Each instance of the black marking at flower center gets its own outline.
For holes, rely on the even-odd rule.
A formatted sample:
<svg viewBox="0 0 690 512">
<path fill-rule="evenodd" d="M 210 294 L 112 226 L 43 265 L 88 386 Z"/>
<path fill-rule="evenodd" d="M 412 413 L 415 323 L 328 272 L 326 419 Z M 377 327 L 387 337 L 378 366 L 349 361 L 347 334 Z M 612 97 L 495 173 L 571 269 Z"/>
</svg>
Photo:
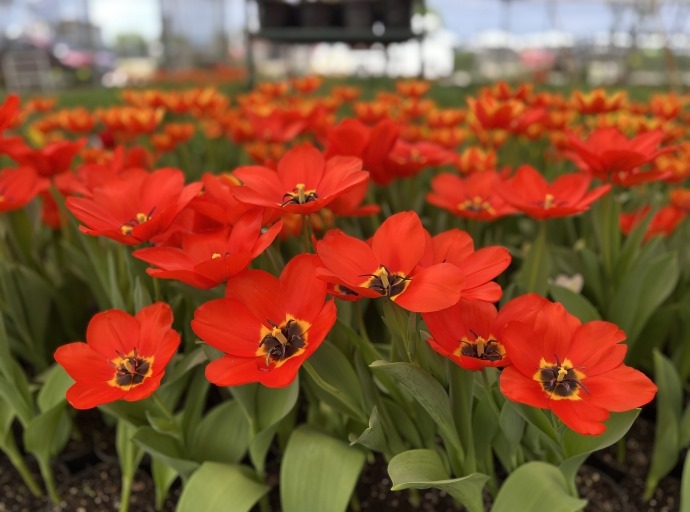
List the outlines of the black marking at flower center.
<svg viewBox="0 0 690 512">
<path fill-rule="evenodd" d="M 558 359 L 556 365 L 541 367 L 538 371 L 539 379 L 543 388 L 547 393 L 555 395 L 559 397 L 566 398 L 574 396 L 580 387 L 589 394 L 589 392 L 578 376 L 576 370 L 568 365 L 562 365 Z"/>
<path fill-rule="evenodd" d="M 493 338 L 485 339 L 472 331 L 472 334 L 475 336 L 475 340 L 471 341 L 466 338 L 463 338 L 460 343 L 462 344 L 460 351 L 461 355 L 478 359 L 485 360 L 492 362 L 503 360 L 503 354 L 501 350 L 499 342 Z"/>
<path fill-rule="evenodd" d="M 284 201 L 280 206 L 283 207 L 289 204 L 305 204 L 309 202 L 312 202 L 318 199 L 318 194 L 314 190 L 306 192 L 304 184 L 297 184 L 295 190 L 294 188 L 292 192 L 288 192 L 282 196 Z"/>
<path fill-rule="evenodd" d="M 264 346 L 266 351 L 266 365 L 268 366 L 271 361 L 279 362 L 292 356 L 305 346 L 304 333 L 301 326 L 297 321 L 291 319 L 282 327 L 278 327 L 274 322 L 268 321 L 273 327 L 272 332 L 264 336 L 259 344 L 260 347 Z"/>
<path fill-rule="evenodd" d="M 383 265 L 381 265 L 375 274 L 364 274 L 359 277 L 369 277 L 371 278 L 365 286 L 384 296 L 394 297 L 403 292 L 412 278 L 396 274 L 391 274 L 389 270 Z"/>
<path fill-rule="evenodd" d="M 138 356 L 136 348 L 133 351 L 133 355 L 125 356 L 118 351 L 118 355 L 122 361 L 116 367 L 115 383 L 119 386 L 124 387 L 130 387 L 136 385 L 141 384 L 148 374 L 150 367 L 150 361 L 144 358 Z"/>
</svg>

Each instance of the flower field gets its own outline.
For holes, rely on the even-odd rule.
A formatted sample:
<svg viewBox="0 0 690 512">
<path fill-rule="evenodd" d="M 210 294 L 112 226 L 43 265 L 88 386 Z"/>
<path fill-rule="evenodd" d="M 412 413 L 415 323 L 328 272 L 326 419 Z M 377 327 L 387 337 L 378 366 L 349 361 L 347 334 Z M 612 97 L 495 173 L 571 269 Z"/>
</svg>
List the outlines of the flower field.
<svg viewBox="0 0 690 512">
<path fill-rule="evenodd" d="M 557 92 L 498 82 L 446 106 L 437 102 L 430 82 L 407 80 L 365 95 L 358 85 L 326 84 L 318 77 L 309 76 L 229 94 L 212 87 L 124 90 L 115 104 L 61 107 L 59 98 L 6 96 L 0 110 L 0 448 L 36 503 L 64 504 L 65 490 L 56 469 L 74 442 L 90 438 L 94 411 L 117 457 L 119 493 L 103 510 L 253 511 L 320 512 L 373 509 L 358 490 L 374 466 L 384 474 L 386 495 L 401 495 L 396 510 L 427 510 L 429 498 L 472 512 L 614 510 L 690 510 L 690 229 L 689 96 L 655 92 L 635 101 L 622 91 Z M 639 424 L 648 425 L 643 490 L 611 509 L 582 487 L 583 465 L 614 452 L 621 481 L 635 456 L 625 436 Z M 141 467 L 154 483 L 150 504 L 132 500 Z M 657 494 L 670 477 L 678 485 L 666 509 Z"/>
</svg>

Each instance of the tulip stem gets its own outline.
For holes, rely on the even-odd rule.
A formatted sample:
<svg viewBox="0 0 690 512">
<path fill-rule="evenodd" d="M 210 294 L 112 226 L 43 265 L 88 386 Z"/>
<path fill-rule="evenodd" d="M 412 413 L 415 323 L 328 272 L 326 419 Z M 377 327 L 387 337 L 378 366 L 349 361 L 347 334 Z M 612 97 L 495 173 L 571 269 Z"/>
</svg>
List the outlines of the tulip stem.
<svg viewBox="0 0 690 512">
<path fill-rule="evenodd" d="M 312 237 L 313 233 L 311 219 L 310 215 L 303 215 L 303 224 L 302 229 L 304 238 L 303 242 L 304 246 L 303 248 L 305 253 L 312 253 Z"/>
</svg>

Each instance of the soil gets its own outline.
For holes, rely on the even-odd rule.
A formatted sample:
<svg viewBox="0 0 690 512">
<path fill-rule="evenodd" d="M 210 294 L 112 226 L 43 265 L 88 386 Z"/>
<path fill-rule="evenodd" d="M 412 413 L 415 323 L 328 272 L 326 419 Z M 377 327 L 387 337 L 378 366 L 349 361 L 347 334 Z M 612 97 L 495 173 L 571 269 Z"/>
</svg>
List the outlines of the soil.
<svg viewBox="0 0 690 512">
<path fill-rule="evenodd" d="M 98 412 L 80 413 L 78 424 L 82 427 L 83 438 L 71 440 L 55 467 L 55 475 L 62 500 L 58 505 L 50 504 L 47 498 L 32 496 L 4 455 L 0 455 L 0 512 L 98 512 L 117 511 L 119 507 L 120 473 L 113 443 L 114 433 L 110 427 L 104 426 Z M 586 512 L 673 512 L 679 509 L 680 479 L 680 465 L 661 482 L 652 499 L 646 503 L 641 500 L 654 437 L 654 423 L 640 416 L 626 438 L 626 457 L 623 463 L 617 462 L 617 447 L 612 447 L 592 456 L 583 467 L 577 477 L 577 484 L 581 496 L 589 501 Z M 378 456 L 373 463 L 366 466 L 355 490 L 361 512 L 451 512 L 461 510 L 447 494 L 436 489 L 422 490 L 412 494 L 408 491 L 391 492 L 385 462 Z M 137 474 L 133 488 L 130 510 L 134 512 L 154 512 L 154 486 L 145 462 Z M 277 484 L 277 466 L 270 463 L 268 481 L 274 486 L 269 496 L 273 512 L 279 512 L 279 496 Z M 173 512 L 180 493 L 180 485 L 175 483 L 162 511 Z M 31 469 L 38 474 L 35 464 L 30 464 Z"/>
</svg>

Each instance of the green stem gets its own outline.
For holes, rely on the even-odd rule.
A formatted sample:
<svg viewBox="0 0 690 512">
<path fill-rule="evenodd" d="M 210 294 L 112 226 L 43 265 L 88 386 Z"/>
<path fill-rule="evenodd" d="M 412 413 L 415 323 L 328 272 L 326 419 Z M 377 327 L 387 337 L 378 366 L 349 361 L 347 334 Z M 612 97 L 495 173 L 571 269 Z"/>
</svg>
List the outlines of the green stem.
<svg viewBox="0 0 690 512">
<path fill-rule="evenodd" d="M 35 496 L 40 496 L 42 493 L 40 486 L 36 481 L 33 475 L 29 469 L 20 453 L 16 449 L 15 447 L 6 446 L 3 451 L 4 451 L 30 491 Z"/>
<path fill-rule="evenodd" d="M 313 233 L 311 219 L 309 214 L 303 216 L 303 223 L 302 227 L 303 239 L 303 249 L 305 253 L 312 253 L 312 235 Z"/>
<path fill-rule="evenodd" d="M 122 480 L 122 486 L 120 496 L 120 505 L 119 512 L 129 512 L 131 494 L 132 492 L 132 478 L 128 476 L 123 475 Z"/>
<path fill-rule="evenodd" d="M 548 287 L 549 265 L 547 249 L 547 235 L 548 233 L 546 221 L 541 221 L 539 224 L 538 234 L 525 258 L 519 275 L 520 282 L 527 292 L 535 292 L 541 295 L 545 295 Z"/>
<path fill-rule="evenodd" d="M 52 470 L 48 461 L 46 460 L 38 459 L 39 464 L 39 468 L 42 476 L 50 499 L 53 504 L 58 504 L 61 500 L 56 487 Z"/>
</svg>

